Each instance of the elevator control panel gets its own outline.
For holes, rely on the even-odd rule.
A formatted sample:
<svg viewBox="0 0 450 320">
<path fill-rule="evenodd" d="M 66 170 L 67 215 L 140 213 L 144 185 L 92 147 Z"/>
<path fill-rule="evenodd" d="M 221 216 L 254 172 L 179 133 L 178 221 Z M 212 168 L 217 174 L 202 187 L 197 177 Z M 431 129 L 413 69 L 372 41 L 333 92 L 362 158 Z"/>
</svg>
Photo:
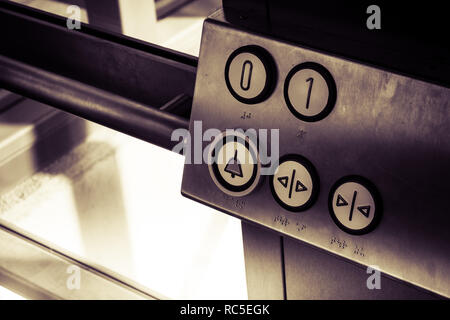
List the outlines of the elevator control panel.
<svg viewBox="0 0 450 320">
<path fill-rule="evenodd" d="M 450 223 L 450 89 L 389 71 L 250 32 L 227 23 L 219 11 L 205 21 L 188 140 L 182 187 L 183 195 L 244 220 L 253 222 L 365 266 L 375 266 L 385 273 L 450 298 L 450 234 L 448 230 Z"/>
</svg>

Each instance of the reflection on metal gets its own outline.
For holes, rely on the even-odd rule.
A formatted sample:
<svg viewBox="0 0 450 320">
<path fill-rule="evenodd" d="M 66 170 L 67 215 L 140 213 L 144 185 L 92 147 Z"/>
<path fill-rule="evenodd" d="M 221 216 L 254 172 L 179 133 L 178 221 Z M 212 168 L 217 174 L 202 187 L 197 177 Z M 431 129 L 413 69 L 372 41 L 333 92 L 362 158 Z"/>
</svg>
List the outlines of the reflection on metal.
<svg viewBox="0 0 450 320">
<path fill-rule="evenodd" d="M 104 268 L 83 262 L 79 259 L 67 254 L 60 250 L 46 244 L 32 236 L 0 219 L 0 285 L 5 287 L 27 298 L 34 299 L 147 299 L 153 300 L 162 297 Z"/>
<path fill-rule="evenodd" d="M 243 221 L 242 227 L 247 279 L 248 294 L 250 299 L 274 299 L 303 300 L 318 299 L 343 300 L 350 299 L 354 300 L 385 299 L 442 299 L 442 297 L 380 273 L 379 288 L 368 289 L 367 280 L 371 275 L 364 266 L 352 262 L 306 244 L 280 235 L 270 230 Z"/>
<path fill-rule="evenodd" d="M 283 251 L 281 244 L 282 239 L 279 235 L 271 231 L 262 229 L 255 225 L 244 222 L 242 222 L 242 228 L 246 273 L 248 296 L 250 300 L 264 300 L 268 299 L 279 300 L 285 299 L 284 276 L 284 267 L 282 259 Z"/>
<path fill-rule="evenodd" d="M 441 297 L 411 285 L 405 282 L 380 274 L 379 289 L 375 288 L 369 289 L 367 286 L 367 281 L 371 274 L 367 272 L 367 268 L 338 257 L 327 252 L 288 238 L 284 238 L 284 260 L 286 280 L 286 295 L 288 300 L 321 299 L 334 299 L 338 300 L 345 299 L 361 299 L 365 300 L 372 299 L 441 299 Z"/>
</svg>

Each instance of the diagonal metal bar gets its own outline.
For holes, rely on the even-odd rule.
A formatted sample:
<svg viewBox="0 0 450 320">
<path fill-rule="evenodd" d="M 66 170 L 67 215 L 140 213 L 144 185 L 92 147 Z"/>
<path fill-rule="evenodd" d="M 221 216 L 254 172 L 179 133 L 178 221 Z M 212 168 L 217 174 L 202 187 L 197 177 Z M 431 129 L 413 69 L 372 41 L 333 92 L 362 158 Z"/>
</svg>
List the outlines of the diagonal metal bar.
<svg viewBox="0 0 450 320">
<path fill-rule="evenodd" d="M 183 99 L 184 105 L 172 108 L 166 104 L 178 96 L 192 97 L 195 83 L 197 58 L 120 35 L 107 32 L 82 23 L 80 30 L 68 30 L 64 18 L 12 3 L 0 0 L 0 29 L 7 31 L 0 34 L 0 85 L 9 90 L 128 134 L 165 148 L 171 149 L 170 135 L 174 128 L 188 128 L 188 120 L 178 115 L 177 108 L 183 108 L 182 116 L 189 117 L 192 99 Z M 158 109 L 165 105 L 164 112 Z"/>
<path fill-rule="evenodd" d="M 169 140 L 174 129 L 188 127 L 188 120 L 179 116 L 165 112 L 155 108 L 151 108 L 128 99 L 61 76 L 56 75 L 8 58 L 0 56 L 0 85 L 10 90 L 45 103 L 84 118 L 138 138 L 167 149 L 171 149 L 176 142 Z"/>
</svg>

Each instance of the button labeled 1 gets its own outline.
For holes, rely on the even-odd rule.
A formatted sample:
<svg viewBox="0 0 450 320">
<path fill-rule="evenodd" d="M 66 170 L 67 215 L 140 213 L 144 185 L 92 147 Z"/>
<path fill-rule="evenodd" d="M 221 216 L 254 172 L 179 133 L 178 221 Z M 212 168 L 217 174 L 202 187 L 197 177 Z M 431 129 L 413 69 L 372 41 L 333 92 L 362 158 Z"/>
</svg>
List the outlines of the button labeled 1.
<svg viewBox="0 0 450 320">
<path fill-rule="evenodd" d="M 379 221 L 381 213 L 381 202 L 376 188 L 365 178 L 358 176 L 349 176 L 341 179 L 334 185 L 330 193 L 329 202 L 329 207 L 330 213 L 333 219 L 338 226 L 345 231 L 352 234 L 363 234 L 372 230 Z"/>
<path fill-rule="evenodd" d="M 305 121 L 317 121 L 322 119 L 328 115 L 333 108 L 336 101 L 336 85 L 332 76 L 324 67 L 316 63 L 308 62 L 295 66 L 289 73 L 285 81 L 284 90 L 284 94 L 286 103 L 291 112 L 298 118 Z"/>
<path fill-rule="evenodd" d="M 252 45 L 239 48 L 232 53 L 228 59 L 225 68 L 225 80 L 230 93 L 239 101 L 248 104 L 253 104 L 258 103 L 266 99 L 272 93 L 276 79 L 276 67 L 272 57 L 264 48 Z"/>
<path fill-rule="evenodd" d="M 318 181 L 318 177 L 312 164 L 305 158 L 299 155 L 286 155 L 280 159 L 279 165 L 274 174 L 270 180 L 270 185 L 274 198 L 281 206 L 290 211 L 296 212 L 305 210 L 310 207 L 317 197 L 319 185 Z"/>
<path fill-rule="evenodd" d="M 258 183 L 260 174 L 260 165 L 257 150 L 255 144 L 247 137 L 237 132 L 231 134 L 222 133 L 215 144 L 211 149 L 209 156 L 209 169 L 211 177 L 217 186 L 224 192 L 230 195 L 237 196 L 243 196 L 249 193 L 255 188 Z"/>
</svg>

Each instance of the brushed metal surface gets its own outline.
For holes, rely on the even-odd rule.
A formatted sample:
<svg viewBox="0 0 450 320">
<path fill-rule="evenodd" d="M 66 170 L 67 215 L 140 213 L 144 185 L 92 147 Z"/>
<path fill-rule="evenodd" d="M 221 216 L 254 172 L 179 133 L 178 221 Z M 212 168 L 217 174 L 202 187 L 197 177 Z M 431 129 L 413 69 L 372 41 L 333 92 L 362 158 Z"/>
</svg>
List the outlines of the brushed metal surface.
<svg viewBox="0 0 450 320">
<path fill-rule="evenodd" d="M 227 196 L 217 188 L 211 179 L 206 164 L 186 164 L 183 175 L 182 194 L 240 218 L 251 221 L 364 265 L 377 265 L 382 272 L 450 298 L 450 235 L 448 228 L 450 221 L 449 187 L 450 177 L 450 89 L 427 83 L 400 75 L 236 29 L 218 20 L 209 19 L 205 21 L 191 119 L 191 134 L 193 134 L 193 121 L 203 120 L 203 129 L 214 128 L 221 130 L 228 128 L 280 128 L 280 154 L 297 153 L 309 159 L 317 170 L 320 180 L 320 192 L 317 202 L 308 210 L 298 213 L 289 212 L 278 205 L 271 193 L 267 176 L 251 194 L 238 198 Z M 348 234 L 338 228 L 329 215 L 327 202 L 329 190 L 338 179 L 349 174 L 361 175 L 373 182 L 379 190 L 383 201 L 384 213 L 379 226 L 369 234 L 358 236 Z M 264 102 L 250 106 L 233 99 L 225 84 L 224 69 L 228 56 L 239 47 L 252 44 L 265 48 L 275 59 L 278 70 L 278 80 L 274 93 Z M 337 103 L 327 118 L 317 122 L 305 122 L 298 119 L 287 108 L 283 95 L 284 79 L 294 66 L 307 61 L 319 63 L 333 75 L 337 88 Z M 240 117 L 244 112 L 251 113 L 252 117 Z"/>
<path fill-rule="evenodd" d="M 242 231 L 246 273 L 246 277 L 248 296 L 249 300 L 281 300 L 285 299 L 285 283 L 282 257 L 283 255 L 281 243 L 282 240 L 279 234 L 242 221 Z"/>
<path fill-rule="evenodd" d="M 349 261 L 315 248 L 311 246 L 289 238 L 284 238 L 285 275 L 286 283 L 286 298 L 289 300 L 321 299 L 338 300 L 361 300 L 384 299 L 419 300 L 440 299 L 441 297 L 416 287 L 380 274 L 379 285 L 379 289 L 368 289 L 367 282 L 372 273 L 367 274 L 367 268 L 362 267 L 354 264 Z"/>
</svg>

